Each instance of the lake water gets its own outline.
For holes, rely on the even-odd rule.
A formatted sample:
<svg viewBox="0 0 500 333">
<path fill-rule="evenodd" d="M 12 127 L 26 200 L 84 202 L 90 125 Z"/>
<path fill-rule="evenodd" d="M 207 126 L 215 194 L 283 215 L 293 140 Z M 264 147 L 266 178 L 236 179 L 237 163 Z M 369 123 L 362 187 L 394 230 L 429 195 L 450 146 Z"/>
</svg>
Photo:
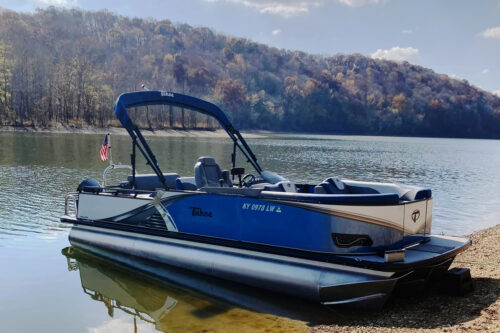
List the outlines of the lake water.
<svg viewBox="0 0 500 333">
<path fill-rule="evenodd" d="M 77 252 L 68 247 L 69 226 L 58 222 L 63 210 L 65 193 L 75 190 L 81 179 L 92 177 L 100 180 L 106 164 L 98 160 L 98 152 L 104 135 L 25 133 L 2 132 L 0 136 L 0 332 L 144 332 L 165 331 L 174 332 L 197 331 L 305 331 L 308 324 L 336 319 L 335 314 L 320 307 L 272 295 L 264 295 L 200 277 L 185 277 L 201 287 L 193 289 L 154 279 Z M 248 140 L 264 169 L 273 170 L 297 182 L 318 183 L 328 176 L 342 176 L 350 179 L 395 182 L 428 187 L 433 190 L 434 202 L 433 232 L 454 235 L 463 235 L 498 224 L 500 215 L 500 141 L 480 140 L 308 135 L 273 135 L 264 138 Z M 150 141 L 164 172 L 177 172 L 183 176 L 192 176 L 194 163 L 199 156 L 213 155 L 223 167 L 229 167 L 231 146 L 226 138 L 169 138 L 151 137 Z M 130 143 L 128 136 L 112 136 L 114 162 L 129 163 Z M 150 172 L 142 161 L 138 161 L 139 171 Z M 113 176 L 117 180 L 124 178 L 126 173 L 116 172 Z"/>
</svg>

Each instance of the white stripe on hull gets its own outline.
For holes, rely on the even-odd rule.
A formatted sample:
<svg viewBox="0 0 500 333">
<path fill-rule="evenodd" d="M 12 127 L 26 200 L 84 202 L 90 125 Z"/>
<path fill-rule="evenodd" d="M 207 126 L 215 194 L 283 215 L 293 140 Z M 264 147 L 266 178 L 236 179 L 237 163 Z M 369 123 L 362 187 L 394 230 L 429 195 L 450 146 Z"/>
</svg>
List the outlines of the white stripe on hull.
<svg viewBox="0 0 500 333">
<path fill-rule="evenodd" d="M 151 202 L 152 198 L 146 199 L 121 197 L 104 194 L 98 194 L 100 195 L 79 193 L 78 212 L 78 218 L 92 220 L 101 220 L 122 214 L 145 205 Z"/>
<path fill-rule="evenodd" d="M 370 205 L 372 206 L 349 205 L 333 205 L 309 203 L 303 203 L 295 202 L 294 206 L 301 206 L 305 208 L 316 208 L 329 214 L 336 216 L 391 228 L 410 234 L 415 234 L 423 231 L 426 227 L 426 223 L 432 221 L 432 199 L 415 202 L 411 202 L 397 205 L 380 206 Z M 420 216 L 413 222 L 412 214 L 418 210 Z"/>
<path fill-rule="evenodd" d="M 153 198 L 148 195 L 137 195 L 136 197 L 116 196 L 112 194 L 103 193 L 99 194 L 81 193 L 79 194 L 78 213 L 77 218 L 91 220 L 102 220 L 123 214 L 152 202 Z M 186 193 L 169 191 L 170 192 L 162 192 L 162 199 L 173 196 L 182 195 Z"/>
<path fill-rule="evenodd" d="M 161 202 L 162 199 L 171 196 L 168 192 L 158 190 L 155 198 L 152 202 L 152 203 L 160 214 L 166 225 L 168 230 L 171 231 L 178 232 L 178 229 L 173 218 L 167 209 Z"/>
</svg>

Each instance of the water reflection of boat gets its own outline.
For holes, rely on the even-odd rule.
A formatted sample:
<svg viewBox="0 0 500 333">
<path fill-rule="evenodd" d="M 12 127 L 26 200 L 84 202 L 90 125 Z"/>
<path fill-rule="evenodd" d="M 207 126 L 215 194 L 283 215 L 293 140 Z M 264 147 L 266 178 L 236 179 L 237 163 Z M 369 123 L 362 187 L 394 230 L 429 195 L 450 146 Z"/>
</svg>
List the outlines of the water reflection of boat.
<svg viewBox="0 0 500 333">
<path fill-rule="evenodd" d="M 145 91 L 120 95 L 115 105 L 115 114 L 132 138 L 132 174 L 127 181 L 115 186 L 100 185 L 96 180 L 87 180 L 80 184 L 78 192 L 68 195 L 75 200 L 75 214 L 70 215 L 68 208 L 61 221 L 74 224 L 70 236 L 71 244 L 141 269 L 135 258 L 147 258 L 163 265 L 171 265 L 265 289 L 279 291 L 330 305 L 343 304 L 382 305 L 399 282 L 426 281 L 430 277 L 447 270 L 456 255 L 470 245 L 470 240 L 463 238 L 431 235 L 432 209 L 432 192 L 428 189 L 392 184 L 353 181 L 331 177 L 318 184 L 297 184 L 279 175 L 262 169 L 250 147 L 221 110 L 213 104 L 189 96 L 160 91 Z M 194 166 L 194 177 L 182 177 L 174 173 L 163 174 L 152 150 L 127 112 L 127 108 L 150 105 L 168 105 L 186 108 L 215 118 L 233 142 L 232 171 L 223 171 L 212 157 L 200 157 Z M 150 175 L 137 175 L 135 171 L 135 152 L 137 148 L 155 173 Z M 237 166 L 237 153 L 256 171 L 243 177 L 245 169 Z M 124 252 L 128 257 L 116 256 Z M 233 184 L 237 176 L 239 184 Z"/>
<path fill-rule="evenodd" d="M 332 320 L 332 312 L 316 304 L 291 302 L 288 298 L 278 294 L 262 294 L 236 287 L 229 282 L 198 275 L 171 267 L 164 273 L 169 275 L 171 282 L 156 280 L 149 275 L 145 275 L 135 272 L 130 268 L 69 246 L 61 251 L 67 257 L 68 269 L 79 272 L 83 291 L 93 300 L 103 303 L 110 317 L 116 316 L 116 311 L 121 311 L 137 320 L 152 324 L 159 331 L 186 331 L 206 329 L 219 331 L 229 327 L 237 327 L 249 329 L 286 328 L 300 331 L 306 327 L 306 322 L 312 323 L 320 321 Z M 143 262 L 146 267 L 153 263 Z M 148 270 L 155 270 L 153 266 Z"/>
</svg>

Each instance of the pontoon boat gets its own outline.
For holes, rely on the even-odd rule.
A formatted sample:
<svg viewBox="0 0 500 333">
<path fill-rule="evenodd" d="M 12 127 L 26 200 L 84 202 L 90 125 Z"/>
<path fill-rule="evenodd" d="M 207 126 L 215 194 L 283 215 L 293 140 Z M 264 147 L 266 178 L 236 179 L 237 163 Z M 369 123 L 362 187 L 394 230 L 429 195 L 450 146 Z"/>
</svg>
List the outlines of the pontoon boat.
<svg viewBox="0 0 500 333">
<path fill-rule="evenodd" d="M 162 91 L 142 91 L 123 94 L 116 101 L 114 112 L 132 139 L 131 174 L 125 182 L 111 186 L 106 183 L 106 172 L 121 166 L 112 165 L 105 171 L 103 183 L 88 178 L 80 184 L 77 191 L 66 196 L 66 213 L 60 220 L 73 224 L 69 238 L 73 246 L 140 268 L 135 258 L 146 259 L 161 265 L 170 265 L 260 288 L 281 292 L 329 305 L 346 304 L 382 306 L 396 285 L 426 281 L 446 271 L 456 255 L 470 245 L 470 239 L 431 235 L 432 211 L 432 194 L 430 189 L 386 183 L 363 182 L 328 176 L 319 184 L 300 184 L 262 168 L 246 141 L 221 110 L 213 104 L 190 96 Z M 232 166 L 224 171 L 212 157 L 202 156 L 194 163 L 194 176 L 162 172 L 153 152 L 138 127 L 129 116 L 127 108 L 152 105 L 168 105 L 185 108 L 215 118 L 233 142 Z M 152 170 L 153 174 L 137 174 L 135 163 L 136 149 L 141 153 Z M 240 162 L 247 162 L 254 171 L 246 173 Z M 237 161 L 238 150 L 244 158 Z"/>
</svg>

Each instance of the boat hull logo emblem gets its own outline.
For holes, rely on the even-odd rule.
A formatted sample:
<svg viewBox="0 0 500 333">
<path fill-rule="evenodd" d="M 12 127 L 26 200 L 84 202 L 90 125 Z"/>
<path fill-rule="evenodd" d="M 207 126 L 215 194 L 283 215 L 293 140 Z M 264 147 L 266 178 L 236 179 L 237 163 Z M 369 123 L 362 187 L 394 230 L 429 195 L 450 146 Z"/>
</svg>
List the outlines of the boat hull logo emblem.
<svg viewBox="0 0 500 333">
<path fill-rule="evenodd" d="M 211 217 L 209 218 L 213 217 L 213 215 L 211 211 L 203 211 L 202 208 L 198 207 L 192 207 L 194 206 L 190 207 L 189 207 L 192 211 L 192 216 Z"/>
<path fill-rule="evenodd" d="M 162 91 L 160 92 L 162 97 L 167 97 L 174 98 L 174 94 L 171 92 L 166 91 Z"/>
<path fill-rule="evenodd" d="M 411 215 L 411 218 L 414 223 L 416 223 L 420 216 L 420 211 L 417 209 L 413 211 Z"/>
</svg>

